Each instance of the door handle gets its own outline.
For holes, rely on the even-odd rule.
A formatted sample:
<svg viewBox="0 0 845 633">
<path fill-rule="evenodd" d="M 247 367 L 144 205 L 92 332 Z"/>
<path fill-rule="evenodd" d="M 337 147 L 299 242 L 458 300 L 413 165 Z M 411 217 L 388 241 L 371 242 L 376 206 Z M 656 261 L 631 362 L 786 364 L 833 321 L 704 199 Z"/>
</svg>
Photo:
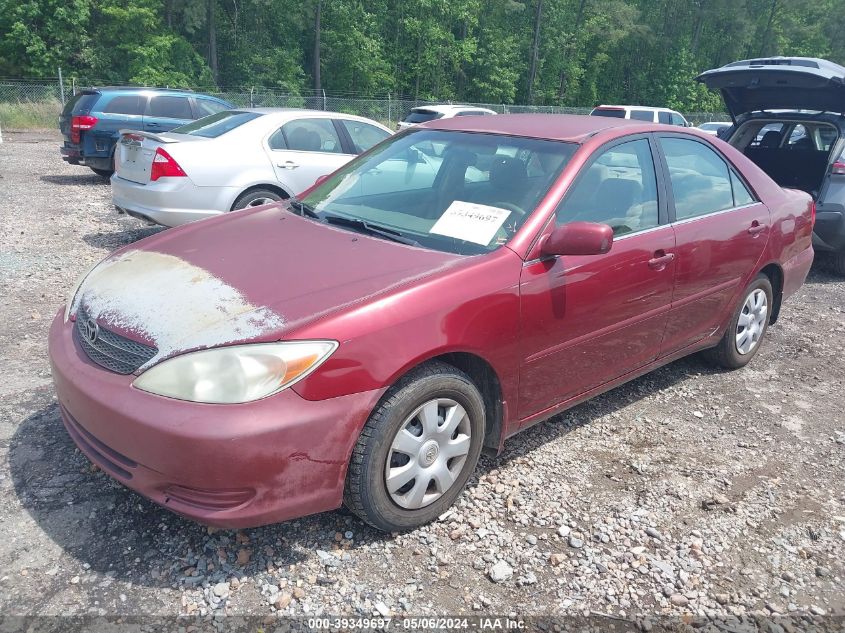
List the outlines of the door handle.
<svg viewBox="0 0 845 633">
<path fill-rule="evenodd" d="M 766 229 L 766 225 L 759 223 L 756 219 L 752 223 L 751 227 L 748 228 L 747 231 L 750 235 L 755 236 L 761 233 Z"/>
<path fill-rule="evenodd" d="M 654 257 L 647 261 L 650 268 L 658 270 L 664 269 L 667 265 L 673 261 L 675 257 L 675 253 L 666 253 L 661 250 L 654 253 Z"/>
<path fill-rule="evenodd" d="M 159 124 L 155 122 L 150 122 L 146 124 L 150 127 L 160 127 L 160 124 Z"/>
<path fill-rule="evenodd" d="M 298 168 L 299 165 L 293 161 L 288 160 L 280 163 L 277 163 L 277 167 L 285 169 L 294 169 Z"/>
</svg>

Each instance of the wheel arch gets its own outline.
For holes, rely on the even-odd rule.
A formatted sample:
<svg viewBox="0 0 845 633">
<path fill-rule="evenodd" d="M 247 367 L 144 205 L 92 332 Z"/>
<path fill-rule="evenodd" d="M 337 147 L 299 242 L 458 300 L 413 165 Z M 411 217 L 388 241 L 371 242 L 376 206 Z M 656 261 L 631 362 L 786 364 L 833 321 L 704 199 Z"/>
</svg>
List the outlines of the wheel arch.
<svg viewBox="0 0 845 633">
<path fill-rule="evenodd" d="M 266 189 L 274 192 L 281 196 L 284 200 L 293 197 L 293 194 L 277 184 L 267 183 L 258 183 L 249 186 L 240 191 L 234 196 L 229 205 L 229 210 L 232 211 L 238 199 L 249 192 L 262 189 Z"/>
<path fill-rule="evenodd" d="M 505 413 L 503 403 L 503 393 L 500 379 L 494 368 L 487 360 L 475 353 L 459 351 L 448 351 L 428 358 L 408 367 L 391 382 L 395 384 L 410 373 L 430 363 L 439 362 L 450 365 L 468 376 L 481 394 L 485 407 L 485 433 L 483 445 L 483 450 L 497 454 L 501 447 Z"/>
<path fill-rule="evenodd" d="M 776 263 L 769 263 L 760 270 L 760 274 L 765 275 L 769 280 L 772 286 L 773 298 L 772 315 L 771 313 L 770 324 L 776 323 L 779 315 L 783 297 L 784 275 L 782 268 Z"/>
</svg>

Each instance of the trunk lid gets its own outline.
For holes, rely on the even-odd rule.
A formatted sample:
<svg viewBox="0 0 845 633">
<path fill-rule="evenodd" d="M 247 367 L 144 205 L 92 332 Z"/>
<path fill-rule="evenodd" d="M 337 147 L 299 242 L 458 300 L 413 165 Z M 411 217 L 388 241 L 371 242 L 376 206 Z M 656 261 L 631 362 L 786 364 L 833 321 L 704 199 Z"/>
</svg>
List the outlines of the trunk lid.
<svg viewBox="0 0 845 633">
<path fill-rule="evenodd" d="M 815 58 L 787 57 L 774 57 L 733 62 L 722 67 L 706 71 L 695 79 L 711 90 L 720 90 L 726 106 L 734 121 L 742 114 L 756 111 L 777 109 L 825 111 L 839 113 L 845 112 L 845 68 L 827 60 Z"/>
<path fill-rule="evenodd" d="M 59 128 L 66 141 L 70 141 L 71 135 L 71 121 L 74 116 L 80 116 L 89 114 L 100 96 L 99 92 L 92 90 L 83 90 L 78 93 L 68 100 L 59 116 Z"/>
<path fill-rule="evenodd" d="M 193 142 L 205 140 L 201 137 L 177 134 L 156 133 L 136 130 L 122 129 L 115 151 L 115 163 L 116 173 L 120 178 L 141 184 L 149 184 L 152 166 L 156 151 L 160 147 L 167 147 L 167 151 L 172 155 L 174 146 L 182 142 Z"/>
</svg>

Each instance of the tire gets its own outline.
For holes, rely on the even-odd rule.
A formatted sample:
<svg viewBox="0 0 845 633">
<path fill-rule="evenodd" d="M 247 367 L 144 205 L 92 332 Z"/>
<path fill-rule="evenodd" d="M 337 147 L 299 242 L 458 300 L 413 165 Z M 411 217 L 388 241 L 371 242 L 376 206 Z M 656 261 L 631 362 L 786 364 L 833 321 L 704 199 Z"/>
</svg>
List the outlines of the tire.
<svg viewBox="0 0 845 633">
<path fill-rule="evenodd" d="M 90 167 L 93 172 L 99 176 L 105 179 L 109 179 L 114 172 L 110 169 L 101 169 Z"/>
<path fill-rule="evenodd" d="M 233 205 L 232 210 L 238 210 L 270 203 L 281 200 L 282 196 L 277 192 L 267 189 L 256 189 L 245 192 L 238 197 Z"/>
<path fill-rule="evenodd" d="M 769 323 L 773 301 L 773 293 L 770 280 L 764 274 L 759 274 L 745 290 L 723 337 L 717 346 L 704 352 L 704 356 L 713 364 L 728 369 L 736 369 L 747 365 L 758 352 Z M 748 323 L 740 326 L 740 318 Z M 761 297 L 765 302 L 760 304 Z"/>
<path fill-rule="evenodd" d="M 481 394 L 466 374 L 445 363 L 432 362 L 409 373 L 387 392 L 365 425 L 353 450 L 345 483 L 344 504 L 363 521 L 380 530 L 394 532 L 409 530 L 433 521 L 454 503 L 477 465 L 482 446 L 485 427 L 485 409 Z M 388 476 L 393 472 L 393 481 L 389 487 Z M 451 419 L 454 430 L 447 429 Z"/>
<path fill-rule="evenodd" d="M 830 267 L 834 274 L 841 276 L 845 276 L 845 252 L 836 252 L 831 255 L 830 260 Z"/>
</svg>

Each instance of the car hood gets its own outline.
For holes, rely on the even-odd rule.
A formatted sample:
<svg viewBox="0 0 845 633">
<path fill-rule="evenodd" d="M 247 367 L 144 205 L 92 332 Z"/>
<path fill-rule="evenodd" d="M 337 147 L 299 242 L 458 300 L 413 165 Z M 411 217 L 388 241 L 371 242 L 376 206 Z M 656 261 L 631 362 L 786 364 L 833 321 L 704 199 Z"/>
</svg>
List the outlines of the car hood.
<svg viewBox="0 0 845 633">
<path fill-rule="evenodd" d="M 829 61 L 815 58 L 775 57 L 771 58 L 738 61 L 703 73 L 696 78 L 710 89 L 720 91 L 730 114 L 735 121 L 738 116 L 753 111 L 778 109 L 827 111 L 841 113 L 845 112 L 845 68 Z"/>
<path fill-rule="evenodd" d="M 75 296 L 72 313 L 80 306 L 100 325 L 138 342 L 157 347 L 158 352 L 140 371 L 164 359 L 186 351 L 241 342 L 264 342 L 282 339 L 297 328 L 320 317 L 370 299 L 449 267 L 459 266 L 470 258 L 399 244 L 332 227 L 290 213 L 275 205 L 225 216 L 171 229 L 117 252 L 92 269 Z"/>
</svg>

